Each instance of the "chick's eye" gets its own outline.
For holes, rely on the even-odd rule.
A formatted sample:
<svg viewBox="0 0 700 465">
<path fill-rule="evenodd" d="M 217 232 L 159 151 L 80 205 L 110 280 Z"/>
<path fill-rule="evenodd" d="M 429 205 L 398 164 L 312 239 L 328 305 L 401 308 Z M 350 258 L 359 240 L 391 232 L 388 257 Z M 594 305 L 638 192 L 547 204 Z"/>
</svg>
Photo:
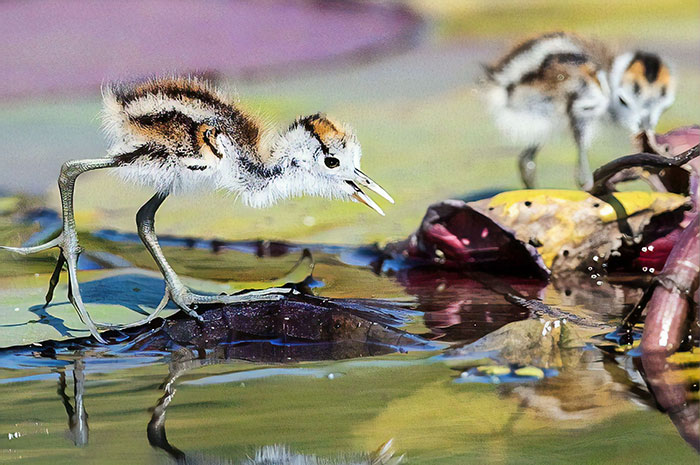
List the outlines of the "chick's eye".
<svg viewBox="0 0 700 465">
<path fill-rule="evenodd" d="M 621 97 L 619 97 L 619 102 L 622 106 L 627 107 L 628 107 L 628 105 L 626 101 Z"/>
<path fill-rule="evenodd" d="M 329 168 L 334 169 L 332 168 L 337 168 L 340 164 L 339 160 L 337 158 L 333 157 L 326 157 L 324 160 L 325 165 Z"/>
</svg>

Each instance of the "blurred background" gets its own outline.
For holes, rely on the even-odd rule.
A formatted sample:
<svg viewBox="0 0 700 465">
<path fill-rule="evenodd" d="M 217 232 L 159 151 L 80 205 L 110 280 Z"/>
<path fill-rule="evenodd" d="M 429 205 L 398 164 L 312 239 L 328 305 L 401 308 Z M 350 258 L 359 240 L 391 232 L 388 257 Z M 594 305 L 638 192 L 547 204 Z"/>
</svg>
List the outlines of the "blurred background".
<svg viewBox="0 0 700 465">
<path fill-rule="evenodd" d="M 291 241 L 357 244 L 402 238 L 416 228 L 429 203 L 487 188 L 519 188 L 515 148 L 508 146 L 494 129 L 476 90 L 482 63 L 491 62 L 521 37 L 561 28 L 597 37 L 620 49 L 643 48 L 660 53 L 674 64 L 680 82 L 676 104 L 662 117 L 659 132 L 681 125 L 700 122 L 697 97 L 700 93 L 700 3 L 694 0 L 640 1 L 582 0 L 440 0 L 344 0 L 131 0 L 116 2 L 4 0 L 0 10 L 0 194 L 34 196 L 51 208 L 58 208 L 57 176 L 63 160 L 103 156 L 107 147 L 100 131 L 101 84 L 110 80 L 175 72 L 199 74 L 236 88 L 244 107 L 283 127 L 298 115 L 322 111 L 355 127 L 364 149 L 363 169 L 393 194 L 398 204 L 387 207 L 384 219 L 361 205 L 300 197 L 262 211 L 250 209 L 222 194 L 170 198 L 158 214 L 159 233 L 230 239 L 283 239 Z M 82 175 L 77 186 L 77 219 L 79 228 L 133 231 L 135 211 L 152 193 L 126 185 L 104 171 Z M 541 186 L 573 188 L 574 144 L 567 138 L 546 145 L 538 158 Z M 592 146 L 592 166 L 634 151 L 624 131 L 605 127 Z"/>
</svg>

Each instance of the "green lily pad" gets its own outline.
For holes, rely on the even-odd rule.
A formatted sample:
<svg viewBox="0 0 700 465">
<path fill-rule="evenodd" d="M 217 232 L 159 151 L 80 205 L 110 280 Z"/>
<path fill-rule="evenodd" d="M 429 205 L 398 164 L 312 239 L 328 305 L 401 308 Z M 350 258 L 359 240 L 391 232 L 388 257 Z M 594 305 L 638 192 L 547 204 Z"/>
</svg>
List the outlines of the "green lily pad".
<svg viewBox="0 0 700 465">
<path fill-rule="evenodd" d="M 49 340 L 62 340 L 91 336 L 67 297 L 67 286 L 65 274 L 54 292 L 54 301 L 47 306 L 43 306 L 50 275 L 37 273 L 33 275 L 25 275 L 0 278 L 0 348 L 28 345 Z M 136 268 L 121 268 L 104 270 L 79 271 L 80 290 L 87 309 L 94 321 L 114 325 L 129 324 L 142 319 L 155 311 L 164 294 L 165 286 L 162 277 L 158 272 Z M 261 289 L 283 285 L 292 282 L 301 282 L 311 274 L 314 266 L 313 259 L 309 253 L 304 253 L 298 263 L 285 276 L 273 281 L 257 281 L 229 283 L 182 277 L 183 282 L 195 292 L 205 294 L 233 293 L 245 289 Z M 165 319 L 179 310 L 171 303 L 161 314 Z"/>
<path fill-rule="evenodd" d="M 90 334 L 67 298 L 67 283 L 63 282 L 56 287 L 53 302 L 45 307 L 44 302 L 50 274 L 36 274 L 29 276 L 9 277 L 0 279 L 0 347 L 20 346 L 50 340 L 62 340 L 89 336 Z M 87 309 L 93 319 L 98 322 L 112 324 L 126 324 L 143 318 L 155 310 L 164 293 L 164 283 L 158 273 L 137 269 L 118 269 L 114 270 L 84 271 L 80 272 L 81 292 Z M 163 311 L 163 317 L 171 316 L 177 310 L 174 308 Z"/>
</svg>

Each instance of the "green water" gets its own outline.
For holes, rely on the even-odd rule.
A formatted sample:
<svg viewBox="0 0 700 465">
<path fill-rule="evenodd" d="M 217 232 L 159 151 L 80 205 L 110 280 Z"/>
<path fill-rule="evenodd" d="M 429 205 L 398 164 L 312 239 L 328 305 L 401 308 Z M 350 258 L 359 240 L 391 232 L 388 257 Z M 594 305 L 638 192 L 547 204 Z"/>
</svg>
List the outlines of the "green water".
<svg viewBox="0 0 700 465">
<path fill-rule="evenodd" d="M 45 342 L 28 347 L 4 349 L 0 355 L 0 462 L 35 464 L 247 463 L 264 446 L 284 445 L 299 461 L 266 463 L 359 463 L 390 439 L 393 453 L 407 464 L 696 463 L 697 455 L 683 440 L 667 415 L 658 410 L 633 358 L 596 337 L 582 347 L 563 351 L 551 359 L 545 379 L 493 379 L 474 383 L 439 355 L 451 347 L 478 339 L 508 323 L 528 318 L 481 284 L 457 273 L 383 268 L 379 273 L 368 264 L 366 251 L 350 248 L 312 246 L 317 294 L 343 302 L 353 302 L 379 315 L 385 310 L 395 325 L 423 338 L 428 345 L 333 351 L 325 345 L 274 338 L 248 337 L 200 350 L 195 347 L 143 345 L 150 335 L 130 336 L 109 347 L 98 347 L 87 341 L 60 344 Z M 203 242 L 186 247 L 174 240 L 165 250 L 174 263 L 187 263 L 179 272 L 205 280 L 220 276 L 226 265 L 226 279 L 282 276 L 300 256 L 300 247 L 283 248 L 272 256 L 256 257 L 252 245 L 228 246 L 215 253 Z M 639 289 L 606 282 L 602 287 L 581 279 L 543 286 L 528 280 L 509 281 L 518 289 L 572 313 L 602 322 L 599 334 L 639 297 Z M 85 237 L 85 261 L 102 271 L 81 271 L 83 278 L 119 273 L 120 269 L 93 261 L 101 252 L 119 253 L 135 269 L 152 268 L 140 246 L 130 238 L 105 234 Z M 39 279 L 35 286 L 41 291 L 51 269 L 51 253 L 39 258 L 2 260 L 4 279 Z M 146 427 L 158 416 L 165 440 L 149 440 Z M 53 317 L 80 328 L 60 309 L 71 309 L 66 303 L 57 306 Z M 57 302 L 65 301 L 65 294 L 57 293 Z"/>
<path fill-rule="evenodd" d="M 314 247 L 315 277 L 322 285 L 313 292 L 335 299 L 372 299 L 376 310 L 387 308 L 396 316 L 393 324 L 444 347 L 403 352 L 357 347 L 340 360 L 332 349 L 268 339 L 201 350 L 167 347 L 140 352 L 131 338 L 102 349 L 84 342 L 25 346 L 0 349 L 0 463 L 49 464 L 244 463 L 264 446 L 285 445 L 303 463 L 357 463 L 392 438 L 394 455 L 408 464 L 695 464 L 699 457 L 681 437 L 669 416 L 657 408 L 637 360 L 587 333 L 585 346 L 558 353 L 548 360 L 548 378 L 513 382 L 463 383 L 462 370 L 438 357 L 451 347 L 476 340 L 528 316 L 470 279 L 448 273 L 376 270 L 353 249 Z M 370 63 L 317 67 L 281 78 L 236 82 L 245 107 L 283 124 L 302 114 L 324 111 L 355 126 L 364 146 L 363 168 L 398 200 L 385 217 L 371 216 L 355 204 L 310 199 L 290 201 L 264 211 L 245 208 L 223 197 L 170 199 L 159 214 L 159 233 L 233 238 L 272 237 L 308 242 L 359 244 L 404 238 L 418 226 L 428 204 L 472 190 L 520 186 L 515 168 L 516 149 L 506 145 L 484 113 L 481 101 L 472 90 L 484 64 L 505 51 L 511 41 L 558 27 L 664 53 L 674 62 L 680 81 L 677 101 L 661 120 L 660 131 L 697 122 L 697 96 L 700 89 L 697 60 L 698 3 L 685 0 L 639 4 L 631 2 L 475 2 L 406 0 L 434 24 L 418 49 Z M 0 106 L 2 189 L 42 194 L 53 188 L 49 200 L 31 200 L 24 207 L 59 206 L 55 181 L 62 160 L 102 156 L 106 145 L 99 133 L 99 91 L 77 95 L 25 98 Z M 57 290 L 54 306 L 41 310 L 55 252 L 30 257 L 0 256 L 0 346 L 87 335 L 65 297 L 65 282 Z M 148 254 L 139 243 L 83 234 L 80 280 L 86 293 L 105 285 L 112 301 L 151 308 L 164 290 Z M 188 248 L 177 243 L 164 249 L 177 272 L 207 285 L 265 281 L 283 276 L 300 257 L 300 247 L 275 257 L 256 258 L 249 247 L 215 253 L 205 247 Z M 639 297 L 639 289 L 606 282 L 601 286 L 581 276 L 541 288 L 531 283 L 511 283 L 550 304 L 602 323 L 596 334 L 604 334 Z M 76 191 L 78 223 L 83 232 L 107 227 L 133 232 L 135 211 L 152 193 L 125 186 L 105 173 L 81 175 Z M 546 187 L 572 187 L 575 148 L 566 138 L 546 145 L 539 157 L 540 182 Z M 605 127 L 590 151 L 593 167 L 634 150 L 625 133 Z M 39 228 L 32 224 L 19 224 L 8 214 L 17 207 L 14 200 L 0 198 L 0 244 L 22 244 Z M 90 294 L 87 307 L 97 319 L 137 319 L 141 314 L 99 301 L 99 295 Z M 166 398 L 169 379 L 173 381 L 164 426 L 167 442 L 149 441 L 148 426 Z M 688 397 L 697 400 L 697 364 L 680 372 Z M 541 344 L 535 341 L 521 356 L 540 355 Z"/>
</svg>

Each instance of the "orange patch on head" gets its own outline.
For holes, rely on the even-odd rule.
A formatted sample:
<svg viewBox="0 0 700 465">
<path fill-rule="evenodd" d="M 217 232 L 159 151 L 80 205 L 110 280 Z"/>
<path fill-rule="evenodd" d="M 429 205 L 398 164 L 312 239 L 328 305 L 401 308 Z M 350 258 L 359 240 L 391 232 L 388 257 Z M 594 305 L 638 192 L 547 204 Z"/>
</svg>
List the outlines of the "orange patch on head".
<svg viewBox="0 0 700 465">
<path fill-rule="evenodd" d="M 624 74 L 623 81 L 632 82 L 646 82 L 645 73 L 645 68 L 643 64 L 640 60 L 635 60 L 628 68 Z"/>
<path fill-rule="evenodd" d="M 329 145 L 334 140 L 340 140 L 345 137 L 345 133 L 341 130 L 330 120 L 324 117 L 311 120 L 310 124 L 315 132 L 323 143 Z"/>
<path fill-rule="evenodd" d="M 667 86 L 670 84 L 671 80 L 671 74 L 669 69 L 667 66 L 663 65 L 659 71 L 657 82 L 661 85 Z"/>
<path fill-rule="evenodd" d="M 635 94 L 646 94 L 650 88 L 652 84 L 648 82 L 646 75 L 646 69 L 643 62 L 640 60 L 636 60 L 627 69 L 622 78 L 622 82 L 627 85 L 634 86 L 635 88 Z"/>
</svg>

